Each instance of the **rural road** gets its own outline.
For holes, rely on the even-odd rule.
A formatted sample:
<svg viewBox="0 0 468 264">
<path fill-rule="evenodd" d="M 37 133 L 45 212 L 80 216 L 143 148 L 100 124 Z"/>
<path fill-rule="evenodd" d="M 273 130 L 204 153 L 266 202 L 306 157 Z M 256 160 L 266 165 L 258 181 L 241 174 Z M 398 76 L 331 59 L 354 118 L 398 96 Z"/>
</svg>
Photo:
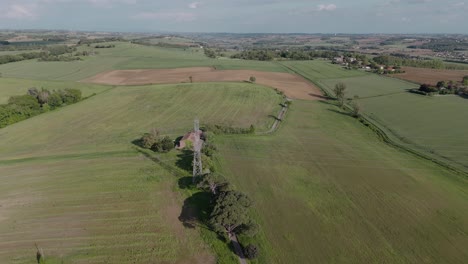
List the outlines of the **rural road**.
<svg viewBox="0 0 468 264">
<path fill-rule="evenodd" d="M 278 127 L 283 118 L 286 113 L 288 108 L 287 106 L 283 106 L 271 128 L 267 131 L 266 132 L 262 132 L 256 133 L 262 135 L 266 134 L 270 134 L 274 132 Z M 287 98 L 285 99 L 288 101 L 292 101 L 291 99 Z"/>
</svg>

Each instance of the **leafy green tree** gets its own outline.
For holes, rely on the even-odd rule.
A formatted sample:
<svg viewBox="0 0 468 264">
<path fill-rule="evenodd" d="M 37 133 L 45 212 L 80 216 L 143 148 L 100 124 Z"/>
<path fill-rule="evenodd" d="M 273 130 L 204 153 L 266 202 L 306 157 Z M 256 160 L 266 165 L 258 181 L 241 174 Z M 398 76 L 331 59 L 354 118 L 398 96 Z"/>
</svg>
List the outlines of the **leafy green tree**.
<svg viewBox="0 0 468 264">
<path fill-rule="evenodd" d="M 47 90 L 43 88 L 38 92 L 37 99 L 40 105 L 43 106 L 48 103 L 49 95 L 50 97 L 50 92 Z"/>
<path fill-rule="evenodd" d="M 60 107 L 63 103 L 63 102 L 62 98 L 58 92 L 53 92 L 53 93 L 49 95 L 48 99 L 48 103 L 52 110 L 53 109 Z"/>
<path fill-rule="evenodd" d="M 148 149 L 152 148 L 152 147 L 158 140 L 158 135 L 156 135 L 153 133 L 145 133 L 140 140 L 141 146 L 144 148 Z"/>
<path fill-rule="evenodd" d="M 9 105 L 16 106 L 19 111 L 39 111 L 40 109 L 40 105 L 37 100 L 37 99 L 29 95 L 22 95 L 20 96 L 13 96 L 9 98 L 8 103 Z"/>
<path fill-rule="evenodd" d="M 437 87 L 440 89 L 440 88 L 447 87 L 447 83 L 444 81 L 439 81 L 436 86 Z"/>
<path fill-rule="evenodd" d="M 252 244 L 250 244 L 243 248 L 243 252 L 246 258 L 251 259 L 255 259 L 257 258 L 259 254 L 259 250 L 257 246 Z"/>
<path fill-rule="evenodd" d="M 356 101 L 353 100 L 350 104 L 351 108 L 351 112 L 352 116 L 357 118 L 360 117 L 361 113 L 361 108 L 360 104 Z"/>
<path fill-rule="evenodd" d="M 215 231 L 222 235 L 240 234 L 242 230 L 240 227 L 247 224 L 251 223 L 250 217 L 248 213 L 248 209 L 252 206 L 253 202 L 247 195 L 237 191 L 229 191 L 221 193 L 217 198 L 215 206 L 210 216 L 209 222 Z"/>
<path fill-rule="evenodd" d="M 203 190 L 209 190 L 213 195 L 217 195 L 220 191 L 221 190 L 226 188 L 229 184 L 227 180 L 217 174 L 213 173 L 209 173 L 203 175 L 197 185 L 197 187 Z"/>
<path fill-rule="evenodd" d="M 347 85 L 341 82 L 337 84 L 336 84 L 334 89 L 333 90 L 338 101 L 340 105 L 340 106 L 344 106 L 345 100 L 345 92 L 347 87 L 345 86 Z"/>
<path fill-rule="evenodd" d="M 463 83 L 464 86 L 468 86 L 468 76 L 464 76 L 463 79 L 462 83 Z"/>
<path fill-rule="evenodd" d="M 173 149 L 174 147 L 174 142 L 170 137 L 166 136 L 161 139 L 161 147 L 162 151 L 167 152 Z"/>
<path fill-rule="evenodd" d="M 65 104 L 71 104 L 79 102 L 82 98 L 82 94 L 81 90 L 77 89 L 66 89 L 60 94 L 62 98 L 62 99 Z"/>
</svg>

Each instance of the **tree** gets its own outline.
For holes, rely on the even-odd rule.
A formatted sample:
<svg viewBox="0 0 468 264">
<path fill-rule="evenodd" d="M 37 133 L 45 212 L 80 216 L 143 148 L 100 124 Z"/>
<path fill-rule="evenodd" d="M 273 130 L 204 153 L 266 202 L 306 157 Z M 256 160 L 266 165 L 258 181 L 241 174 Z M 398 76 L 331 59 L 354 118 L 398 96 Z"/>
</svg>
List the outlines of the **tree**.
<svg viewBox="0 0 468 264">
<path fill-rule="evenodd" d="M 447 83 L 444 81 L 439 81 L 436 86 L 437 87 L 440 89 L 440 88 L 444 88 L 447 87 Z"/>
<path fill-rule="evenodd" d="M 243 248 L 243 252 L 246 258 L 250 259 L 254 259 L 258 257 L 259 253 L 258 247 L 252 244 L 250 244 Z"/>
<path fill-rule="evenodd" d="M 229 184 L 227 180 L 220 176 L 214 173 L 208 173 L 203 175 L 197 185 L 197 187 L 203 190 L 209 190 L 213 195 L 217 195 L 220 191 L 220 189 L 223 189 Z"/>
<path fill-rule="evenodd" d="M 158 139 L 158 135 L 152 134 L 154 133 L 145 133 L 140 140 L 141 146 L 144 148 L 148 149 L 152 148 L 152 146 L 156 143 Z"/>
<path fill-rule="evenodd" d="M 189 76 L 190 83 L 193 83 L 193 76 Z"/>
<path fill-rule="evenodd" d="M 217 198 L 215 206 L 210 216 L 209 222 L 213 229 L 220 234 L 225 235 L 231 236 L 233 234 L 238 234 L 242 232 L 241 226 L 249 224 L 252 222 L 248 214 L 248 210 L 253 204 L 252 200 L 244 194 L 240 192 L 236 191 L 230 191 L 221 193 Z"/>
<path fill-rule="evenodd" d="M 48 102 L 49 106 L 53 109 L 59 107 L 63 104 L 63 102 L 62 98 L 59 93 L 55 92 L 51 94 L 50 94 L 48 98 Z"/>
<path fill-rule="evenodd" d="M 352 113 L 351 111 L 352 116 L 358 118 L 361 114 L 361 108 L 358 102 L 353 100 L 350 104 L 352 109 Z"/>
<path fill-rule="evenodd" d="M 341 82 L 337 84 L 336 83 L 334 90 L 335 95 L 340 104 L 340 106 L 344 106 L 345 98 L 345 96 L 346 84 L 345 84 Z"/>
<path fill-rule="evenodd" d="M 255 83 L 256 81 L 256 77 L 255 76 L 251 76 L 249 79 L 249 80 L 251 83 Z"/>
<path fill-rule="evenodd" d="M 64 103 L 67 104 L 72 104 L 81 101 L 82 98 L 82 94 L 80 90 L 78 89 L 66 89 L 60 93 L 61 96 Z"/>
<path fill-rule="evenodd" d="M 38 97 L 39 92 L 37 88 L 33 87 L 31 88 L 29 88 L 27 93 L 29 93 L 27 94 L 36 98 Z"/>
<path fill-rule="evenodd" d="M 43 106 L 48 103 L 49 95 L 50 97 L 50 92 L 47 90 L 43 88 L 38 93 L 37 99 L 41 106 Z"/>
<path fill-rule="evenodd" d="M 462 83 L 463 83 L 464 86 L 468 86 L 468 76 L 464 76 L 463 79 Z"/>
<path fill-rule="evenodd" d="M 174 147 L 174 142 L 170 137 L 166 136 L 162 138 L 160 142 L 161 142 L 161 147 L 162 151 L 167 152 L 173 149 Z"/>
</svg>

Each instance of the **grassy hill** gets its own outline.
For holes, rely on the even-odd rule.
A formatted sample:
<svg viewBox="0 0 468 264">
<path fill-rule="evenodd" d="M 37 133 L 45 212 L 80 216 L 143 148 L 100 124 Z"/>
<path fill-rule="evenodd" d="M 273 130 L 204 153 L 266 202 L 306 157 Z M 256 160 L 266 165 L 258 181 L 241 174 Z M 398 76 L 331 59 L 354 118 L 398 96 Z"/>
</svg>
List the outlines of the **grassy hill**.
<svg viewBox="0 0 468 264">
<path fill-rule="evenodd" d="M 254 123 L 259 129 L 264 129 L 274 121 L 268 115 L 277 112 L 281 99 L 272 89 L 245 83 L 212 83 L 208 84 L 195 84 L 113 88 L 77 104 L 43 114 L 0 130 L 0 176 L 1 180 L 0 197 L 0 263 L 31 263 L 35 257 L 34 243 L 39 243 L 51 263 L 161 263 L 210 263 L 214 261 L 213 252 L 202 242 L 197 230 L 185 229 L 178 219 L 182 206 L 182 198 L 179 192 L 174 191 L 177 179 L 158 165 L 138 154 L 131 142 L 153 127 L 160 129 L 162 134 L 170 135 L 174 138 L 191 129 L 194 117 L 198 116 L 203 123 L 226 124 L 239 127 L 247 127 Z"/>
</svg>

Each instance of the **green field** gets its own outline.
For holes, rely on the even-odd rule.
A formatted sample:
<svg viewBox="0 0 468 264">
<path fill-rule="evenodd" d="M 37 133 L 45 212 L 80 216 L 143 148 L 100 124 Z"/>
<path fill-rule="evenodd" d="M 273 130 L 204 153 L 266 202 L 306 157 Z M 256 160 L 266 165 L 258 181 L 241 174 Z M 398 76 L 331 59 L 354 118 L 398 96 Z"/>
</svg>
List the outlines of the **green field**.
<svg viewBox="0 0 468 264">
<path fill-rule="evenodd" d="M 430 157 L 435 158 L 467 172 L 468 169 L 468 123 L 460 121 L 468 119 L 468 107 L 467 100 L 458 96 L 439 96 L 431 97 L 408 93 L 408 89 L 417 88 L 417 85 L 395 79 L 382 77 L 375 75 L 361 77 L 340 79 L 332 79 L 319 81 L 320 85 L 331 92 L 336 83 L 342 82 L 347 85 L 347 96 L 351 98 L 356 94 L 361 98 L 357 100 L 362 107 L 365 115 L 388 134 L 392 140 L 405 147 L 419 151 Z"/>
<path fill-rule="evenodd" d="M 208 263 L 213 253 L 203 244 L 197 230 L 185 229 L 178 219 L 182 205 L 182 198 L 179 192 L 174 192 L 177 179 L 160 167 L 139 154 L 131 142 L 154 127 L 175 138 L 189 130 L 193 124 L 193 119 L 196 115 L 205 123 L 223 124 L 246 128 L 254 123 L 260 130 L 266 129 L 274 120 L 267 116 L 278 111 L 281 99 L 272 89 L 244 83 L 189 84 L 114 88 L 79 103 L 43 114 L 0 130 L 0 175 L 2 184 L 0 188 L 0 263 L 31 263 L 35 256 L 34 242 L 40 243 L 52 263 L 119 263 Z"/>
<path fill-rule="evenodd" d="M 467 166 L 468 148 L 467 101 L 459 96 L 427 97 L 408 93 L 413 84 L 354 70 L 347 70 L 323 60 L 306 61 L 266 62 L 206 58 L 201 49 L 172 49 L 117 42 L 115 48 L 95 50 L 100 53 L 74 62 L 48 62 L 26 61 L 0 65 L 0 103 L 5 103 L 9 96 L 23 94 L 31 87 L 52 89 L 79 88 L 85 95 L 98 94 L 85 100 L 0 129 L 0 259 L 0 263 L 32 263 L 35 257 L 34 243 L 41 245 L 50 263 L 211 263 L 236 263 L 236 256 L 210 230 L 185 228 L 179 219 L 183 206 L 193 190 L 180 191 L 180 169 L 181 151 L 158 155 L 159 163 L 153 162 L 138 151 L 133 141 L 154 127 L 175 139 L 191 130 L 194 118 L 198 117 L 202 124 L 216 124 L 246 128 L 253 124 L 258 132 L 269 131 L 283 99 L 273 89 L 249 83 L 208 83 L 137 86 L 102 86 L 75 82 L 107 70 L 207 66 L 223 69 L 246 69 L 298 73 L 330 93 L 337 81 L 348 85 L 347 97 L 358 95 L 365 115 L 397 142 L 460 167 Z M 468 179 L 427 160 L 386 144 L 371 130 L 334 105 L 333 101 L 309 101 L 295 100 L 277 132 L 267 135 L 231 135 L 217 136 L 219 171 L 235 185 L 235 189 L 247 193 L 256 202 L 252 212 L 262 230 L 252 241 L 260 244 L 261 256 L 256 263 L 462 263 L 467 259 Z M 92 45 L 79 47 L 84 50 L 93 50 Z M 240 241 L 244 243 L 251 240 L 241 236 Z"/>
<path fill-rule="evenodd" d="M 343 69 L 342 67 L 332 64 L 327 61 L 321 60 L 316 60 L 312 61 L 287 61 L 279 63 L 291 71 L 303 76 L 308 79 L 314 82 L 324 79 L 343 78 L 353 77 L 367 75 L 369 74 L 362 71 L 352 70 Z"/>
<path fill-rule="evenodd" d="M 282 72 L 286 71 L 282 66 L 272 62 L 246 61 L 223 58 L 217 59 L 210 59 L 205 56 L 202 49 L 180 49 L 145 46 L 129 43 L 115 42 L 116 47 L 108 49 L 95 49 L 85 46 L 78 50 L 92 50 L 100 53 L 94 56 L 84 57 L 82 61 L 62 62 L 40 62 L 36 60 L 23 61 L 19 62 L 0 65 L 0 73 L 5 77 L 19 78 L 41 80 L 58 80 L 79 81 L 105 71 L 119 69 L 173 68 L 186 67 L 196 67 L 200 66 L 213 67 L 220 69 L 248 69 L 266 71 Z"/>
<path fill-rule="evenodd" d="M 461 263 L 468 258 L 466 247 L 468 243 L 466 224 L 468 220 L 468 182 L 466 178 L 454 175 L 432 163 L 415 157 L 388 146 L 362 124 L 339 111 L 337 107 L 321 102 L 295 101 L 285 121 L 275 135 L 262 137 L 254 136 L 235 137 L 227 136 L 219 140 L 224 174 L 240 189 L 252 196 L 256 202 L 256 214 L 263 228 L 264 235 L 271 245 L 268 253 L 272 258 L 272 263 Z"/>
</svg>

